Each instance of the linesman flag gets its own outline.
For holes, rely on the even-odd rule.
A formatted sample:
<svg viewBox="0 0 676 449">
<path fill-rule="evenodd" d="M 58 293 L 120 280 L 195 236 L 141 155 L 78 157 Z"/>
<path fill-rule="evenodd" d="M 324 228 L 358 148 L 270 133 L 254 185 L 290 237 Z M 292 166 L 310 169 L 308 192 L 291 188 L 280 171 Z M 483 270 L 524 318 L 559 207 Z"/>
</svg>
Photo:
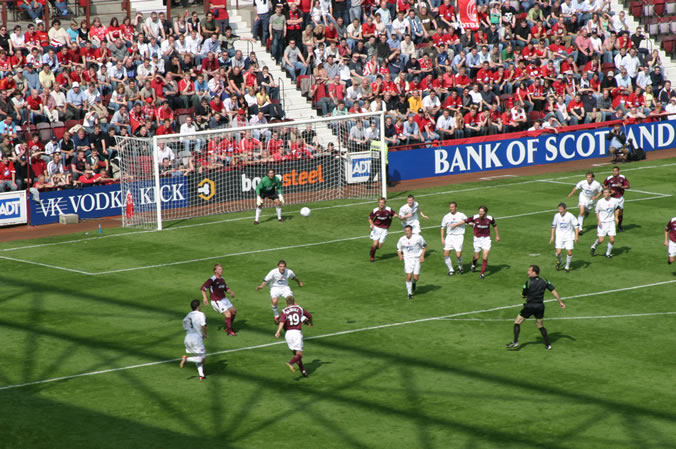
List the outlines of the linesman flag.
<svg viewBox="0 0 676 449">
<path fill-rule="evenodd" d="M 464 29 L 475 30 L 479 29 L 479 22 L 476 7 L 476 0 L 458 0 L 458 5 L 460 20 L 461 24 Z"/>
</svg>

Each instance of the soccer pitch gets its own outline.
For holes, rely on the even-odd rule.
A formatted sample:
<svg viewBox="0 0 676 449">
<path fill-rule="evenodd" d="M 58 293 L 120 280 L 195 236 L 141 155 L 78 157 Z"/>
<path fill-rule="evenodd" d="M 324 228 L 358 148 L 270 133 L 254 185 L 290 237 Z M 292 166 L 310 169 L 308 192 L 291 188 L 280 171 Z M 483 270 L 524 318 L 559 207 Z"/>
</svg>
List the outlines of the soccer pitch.
<svg viewBox="0 0 676 449">
<path fill-rule="evenodd" d="M 302 205 L 284 208 L 285 223 L 277 223 L 273 209 L 266 209 L 260 225 L 253 227 L 253 212 L 216 216 L 173 223 L 163 232 L 105 228 L 103 235 L 76 234 L 29 241 L 0 243 L 2 358 L 0 365 L 0 448 L 398 448 L 676 448 L 676 396 L 673 386 L 676 309 L 676 265 L 667 266 L 663 227 L 676 212 L 676 158 L 621 165 L 632 187 L 626 194 L 624 233 L 618 233 L 612 260 L 604 258 L 605 242 L 593 258 L 588 250 L 595 237 L 595 217 L 585 219 L 585 231 L 575 249 L 571 272 L 555 271 L 554 247 L 549 242 L 552 218 L 562 200 L 577 217 L 577 195 L 566 196 L 585 171 L 485 181 L 391 194 L 388 204 L 397 211 L 412 192 L 430 220 L 420 219 L 429 249 L 413 301 L 407 299 L 403 269 L 394 245 L 403 233 L 397 219 L 375 263 L 369 263 L 368 215 L 377 201 L 346 200 L 309 204 L 313 214 L 305 219 L 298 212 Z M 223 264 L 225 279 L 236 294 L 236 337 L 226 337 L 222 316 L 204 306 L 208 324 L 206 380 L 200 382 L 193 363 L 179 370 L 184 333 L 180 323 L 216 262 Z M 291 357 L 283 338 L 276 340 L 268 290 L 255 291 L 264 275 L 283 257 L 306 286 L 291 285 L 299 304 L 314 314 L 315 327 L 304 329 L 306 378 L 292 374 L 284 364 Z M 468 228 L 464 246 L 465 274 L 449 277 L 443 259 L 438 226 L 452 199 L 468 217 L 485 204 L 498 223 L 502 240 L 493 244 L 484 281 L 469 271 L 473 242 Z M 529 264 L 537 264 L 563 297 L 565 310 L 548 301 L 545 321 L 554 349 L 547 352 L 532 318 L 522 325 L 519 351 L 504 349 L 512 337 L 512 323 L 522 304 L 521 289 Z M 598 182 L 610 174 L 610 166 L 594 167 Z"/>
</svg>

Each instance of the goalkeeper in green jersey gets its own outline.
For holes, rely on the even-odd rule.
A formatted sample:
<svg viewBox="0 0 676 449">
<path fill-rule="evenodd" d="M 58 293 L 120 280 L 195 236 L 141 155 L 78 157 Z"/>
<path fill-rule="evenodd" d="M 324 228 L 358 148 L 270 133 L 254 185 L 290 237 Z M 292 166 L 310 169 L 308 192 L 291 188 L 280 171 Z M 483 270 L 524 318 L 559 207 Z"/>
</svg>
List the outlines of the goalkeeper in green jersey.
<svg viewBox="0 0 676 449">
<path fill-rule="evenodd" d="M 265 198 L 271 199 L 274 203 L 276 209 L 278 221 L 283 222 L 281 205 L 285 202 L 282 193 L 282 183 L 280 179 L 275 176 L 275 169 L 270 169 L 267 174 L 258 184 L 256 188 L 257 200 L 257 205 L 254 224 L 259 224 L 260 215 L 262 211 L 262 207 L 264 203 Z"/>
</svg>

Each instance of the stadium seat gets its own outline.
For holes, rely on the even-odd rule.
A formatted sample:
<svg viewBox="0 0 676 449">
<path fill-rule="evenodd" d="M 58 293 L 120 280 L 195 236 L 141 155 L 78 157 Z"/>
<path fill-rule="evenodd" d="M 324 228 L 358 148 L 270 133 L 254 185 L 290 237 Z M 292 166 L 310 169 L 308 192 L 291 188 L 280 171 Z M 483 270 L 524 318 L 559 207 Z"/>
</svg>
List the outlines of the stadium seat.
<svg viewBox="0 0 676 449">
<path fill-rule="evenodd" d="M 532 124 L 533 123 L 538 120 L 542 118 L 542 114 L 541 111 L 535 111 L 535 110 L 528 113 L 528 122 Z"/>
<path fill-rule="evenodd" d="M 81 121 L 77 120 L 68 120 L 67 122 L 66 120 L 65 126 L 66 130 L 70 131 L 74 126 L 82 124 L 81 123 Z"/>
<path fill-rule="evenodd" d="M 61 139 L 63 136 L 66 130 L 65 125 L 63 122 L 55 122 L 51 124 L 52 129 L 52 133 L 58 138 L 56 139 Z"/>
<path fill-rule="evenodd" d="M 644 23 L 652 17 L 654 13 L 654 2 L 650 0 L 648 0 L 643 4 L 642 16 L 644 19 Z"/>
<path fill-rule="evenodd" d="M 662 40 L 662 45 L 664 49 L 665 53 L 669 55 L 674 52 L 675 41 L 670 37 L 669 37 Z"/>
<path fill-rule="evenodd" d="M 51 124 L 49 123 L 41 122 L 43 123 L 38 123 L 36 126 L 37 131 L 39 134 L 40 141 L 44 143 L 48 142 L 51 138 L 52 132 Z"/>
<path fill-rule="evenodd" d="M 301 82 L 301 80 L 305 79 L 309 79 L 310 77 L 307 75 L 301 75 L 297 77 L 297 87 L 300 88 Z"/>
<path fill-rule="evenodd" d="M 646 21 L 646 30 L 649 34 L 653 36 L 658 34 L 658 18 L 656 17 L 648 17 Z"/>
<path fill-rule="evenodd" d="M 607 74 L 608 71 L 615 71 L 616 69 L 615 64 L 613 63 L 603 63 L 601 67 L 604 75 Z"/>
<path fill-rule="evenodd" d="M 660 17 L 658 21 L 658 34 L 662 35 L 666 35 L 670 34 L 670 18 L 668 17 Z"/>
<path fill-rule="evenodd" d="M 654 12 L 656 16 L 661 16 L 665 14 L 666 4 L 665 0 L 655 0 L 654 8 Z"/>
<path fill-rule="evenodd" d="M 636 19 L 640 19 L 642 15 L 644 3 L 641 1 L 633 1 L 630 5 L 630 9 L 631 13 Z"/>
</svg>

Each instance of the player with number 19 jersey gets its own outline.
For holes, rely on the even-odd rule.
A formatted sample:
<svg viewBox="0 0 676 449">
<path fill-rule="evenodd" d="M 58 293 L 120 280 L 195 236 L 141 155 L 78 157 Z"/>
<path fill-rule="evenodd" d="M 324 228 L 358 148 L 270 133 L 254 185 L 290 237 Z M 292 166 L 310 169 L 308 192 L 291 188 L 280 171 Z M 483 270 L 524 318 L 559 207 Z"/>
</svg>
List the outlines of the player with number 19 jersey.
<svg viewBox="0 0 676 449">
<path fill-rule="evenodd" d="M 280 317 L 280 323 L 283 323 L 283 327 L 285 330 L 285 336 L 289 349 L 293 351 L 303 351 L 303 343 L 302 326 L 304 322 L 311 319 L 312 315 L 296 304 L 284 308 Z"/>
</svg>

